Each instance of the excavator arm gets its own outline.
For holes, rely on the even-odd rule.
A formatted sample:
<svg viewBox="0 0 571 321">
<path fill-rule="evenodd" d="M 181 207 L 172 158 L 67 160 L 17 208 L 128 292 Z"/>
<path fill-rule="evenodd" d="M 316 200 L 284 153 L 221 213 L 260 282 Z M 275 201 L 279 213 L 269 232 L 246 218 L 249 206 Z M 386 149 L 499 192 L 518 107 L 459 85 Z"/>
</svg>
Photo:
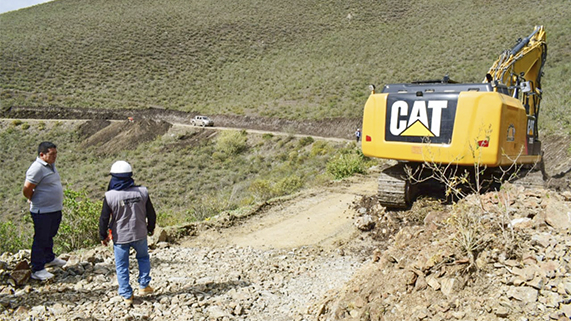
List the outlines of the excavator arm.
<svg viewBox="0 0 571 321">
<path fill-rule="evenodd" d="M 537 127 L 537 120 L 540 108 L 540 103 L 542 94 L 541 85 L 542 70 L 546 59 L 547 50 L 545 30 L 543 26 L 536 26 L 531 35 L 523 39 L 519 39 L 517 44 L 511 49 L 504 51 L 491 67 L 484 82 L 490 82 L 498 86 L 498 84 L 507 86 L 508 91 L 512 97 L 519 99 L 525 108 L 533 128 L 528 128 L 528 135 L 537 139 L 538 132 Z"/>
</svg>

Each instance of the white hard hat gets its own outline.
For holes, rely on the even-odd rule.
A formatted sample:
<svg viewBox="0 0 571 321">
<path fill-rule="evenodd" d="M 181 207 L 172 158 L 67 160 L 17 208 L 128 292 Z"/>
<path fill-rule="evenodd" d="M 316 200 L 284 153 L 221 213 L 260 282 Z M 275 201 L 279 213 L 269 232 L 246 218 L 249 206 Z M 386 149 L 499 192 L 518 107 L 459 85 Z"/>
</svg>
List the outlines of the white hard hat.
<svg viewBox="0 0 571 321">
<path fill-rule="evenodd" d="M 130 173 L 132 172 L 132 168 L 130 164 L 128 162 L 124 161 L 118 161 L 114 163 L 111 168 L 110 173 L 115 174 L 126 173 Z"/>
</svg>

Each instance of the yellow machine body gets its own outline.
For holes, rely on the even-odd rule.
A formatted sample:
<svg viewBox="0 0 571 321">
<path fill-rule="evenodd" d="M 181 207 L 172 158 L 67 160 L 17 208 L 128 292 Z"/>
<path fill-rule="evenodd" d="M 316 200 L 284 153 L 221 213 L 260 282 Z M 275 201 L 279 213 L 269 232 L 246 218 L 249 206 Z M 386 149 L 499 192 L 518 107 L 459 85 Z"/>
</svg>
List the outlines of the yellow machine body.
<svg viewBox="0 0 571 321">
<path fill-rule="evenodd" d="M 411 114 L 413 107 L 397 116 L 387 117 L 387 109 L 392 107 L 388 105 L 388 93 L 372 94 L 365 105 L 362 135 L 362 150 L 366 156 L 407 161 L 463 165 L 479 164 L 493 167 L 520 163 L 534 163 L 540 160 L 541 155 L 533 155 L 528 145 L 528 123 L 528 115 L 519 100 L 497 92 L 463 91 L 458 94 L 455 117 L 452 121 L 452 134 L 439 144 L 432 142 L 437 135 L 445 133 L 440 129 L 431 127 L 444 124 L 443 119 L 434 119 L 434 117 L 443 117 L 443 113 L 430 113 L 429 100 Z M 398 136 L 421 138 L 421 141 L 392 140 L 385 135 L 392 122 L 400 122 L 402 130 Z M 424 108 L 427 110 L 417 111 Z"/>
</svg>

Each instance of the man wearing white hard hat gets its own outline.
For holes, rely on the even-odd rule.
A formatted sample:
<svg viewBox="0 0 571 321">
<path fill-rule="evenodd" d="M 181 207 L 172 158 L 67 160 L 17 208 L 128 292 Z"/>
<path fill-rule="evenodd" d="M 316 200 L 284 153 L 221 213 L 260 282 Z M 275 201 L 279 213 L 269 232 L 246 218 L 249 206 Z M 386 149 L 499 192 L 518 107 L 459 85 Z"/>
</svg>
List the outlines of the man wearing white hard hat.
<svg viewBox="0 0 571 321">
<path fill-rule="evenodd" d="M 101 243 L 106 247 L 111 238 L 108 232 L 110 227 L 113 244 L 117 278 L 119 286 L 119 293 L 130 306 L 133 302 L 133 290 L 129 283 L 129 248 L 135 248 L 139 271 L 138 281 L 139 285 L 139 294 L 148 294 L 154 291 L 149 285 L 151 280 L 150 271 L 150 260 L 148 252 L 147 235 L 153 235 L 156 221 L 156 214 L 146 187 L 135 185 L 132 175 L 132 169 L 130 164 L 124 161 L 116 161 L 110 169 L 111 179 L 103 203 L 99 224 L 99 231 Z"/>
</svg>

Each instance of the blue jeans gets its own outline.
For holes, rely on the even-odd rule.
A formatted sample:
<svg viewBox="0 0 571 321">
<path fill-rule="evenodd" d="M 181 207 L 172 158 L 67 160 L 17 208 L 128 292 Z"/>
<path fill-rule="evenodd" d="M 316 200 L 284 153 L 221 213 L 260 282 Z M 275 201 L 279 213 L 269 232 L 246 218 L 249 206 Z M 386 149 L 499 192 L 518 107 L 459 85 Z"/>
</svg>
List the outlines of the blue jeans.
<svg viewBox="0 0 571 321">
<path fill-rule="evenodd" d="M 34 228 L 34 234 L 31 252 L 31 258 L 32 272 L 36 272 L 44 269 L 44 265 L 54 260 L 55 256 L 53 249 L 53 239 L 57 234 L 62 218 L 62 211 L 57 211 L 56 212 L 42 213 L 35 213 L 31 212 Z"/>
<path fill-rule="evenodd" d="M 119 286 L 119 294 L 125 298 L 130 298 L 133 294 L 133 290 L 129 283 L 129 251 L 131 247 L 135 249 L 139 268 L 139 274 L 138 278 L 139 286 L 142 289 L 148 286 L 151 280 L 150 273 L 151 266 L 148 251 L 147 239 L 145 237 L 144 239 L 124 244 L 114 244 L 114 252 L 117 278 Z"/>
</svg>

